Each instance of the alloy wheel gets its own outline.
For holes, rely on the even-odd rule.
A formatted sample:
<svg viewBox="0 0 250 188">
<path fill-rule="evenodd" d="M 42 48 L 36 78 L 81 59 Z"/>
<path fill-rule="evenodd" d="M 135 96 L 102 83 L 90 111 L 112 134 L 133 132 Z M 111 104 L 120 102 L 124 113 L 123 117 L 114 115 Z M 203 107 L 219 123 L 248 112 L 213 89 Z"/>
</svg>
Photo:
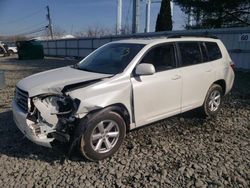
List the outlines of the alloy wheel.
<svg viewBox="0 0 250 188">
<path fill-rule="evenodd" d="M 104 153 L 108 152 L 114 147 L 117 142 L 119 138 L 119 127 L 117 123 L 115 121 L 111 120 L 105 120 L 98 123 L 93 130 L 92 134 L 91 135 L 91 146 L 93 150 L 99 153 Z"/>
<path fill-rule="evenodd" d="M 209 101 L 208 106 L 209 106 L 209 110 L 213 112 L 217 110 L 219 108 L 221 101 L 221 95 L 219 91 L 217 90 L 213 90 L 215 91 L 212 91 L 209 97 Z"/>
</svg>

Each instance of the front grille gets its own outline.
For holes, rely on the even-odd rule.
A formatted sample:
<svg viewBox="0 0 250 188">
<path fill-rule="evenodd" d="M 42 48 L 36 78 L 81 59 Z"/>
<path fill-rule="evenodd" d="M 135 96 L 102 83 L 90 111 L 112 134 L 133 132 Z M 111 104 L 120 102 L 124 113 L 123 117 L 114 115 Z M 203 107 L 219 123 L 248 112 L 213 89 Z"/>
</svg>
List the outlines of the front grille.
<svg viewBox="0 0 250 188">
<path fill-rule="evenodd" d="M 15 96 L 15 100 L 17 104 L 24 112 L 28 112 L 28 92 L 22 90 L 16 87 Z"/>
</svg>

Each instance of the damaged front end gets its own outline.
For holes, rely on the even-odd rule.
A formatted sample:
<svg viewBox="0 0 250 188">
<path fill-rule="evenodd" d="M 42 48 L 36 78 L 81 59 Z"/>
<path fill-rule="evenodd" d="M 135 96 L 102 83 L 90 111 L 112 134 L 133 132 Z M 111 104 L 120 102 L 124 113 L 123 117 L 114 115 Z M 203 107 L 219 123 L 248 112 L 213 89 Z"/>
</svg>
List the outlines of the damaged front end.
<svg viewBox="0 0 250 188">
<path fill-rule="evenodd" d="M 47 94 L 45 95 L 40 95 L 29 99 L 30 101 L 28 111 L 27 120 L 29 120 L 30 124 L 29 126 L 33 128 L 34 133 L 38 138 L 47 140 L 52 145 L 58 141 L 61 142 L 70 142 L 70 137 L 72 133 L 76 123 L 77 119 L 74 114 L 77 110 L 80 103 L 79 99 L 72 99 L 70 96 L 53 94 Z"/>
</svg>

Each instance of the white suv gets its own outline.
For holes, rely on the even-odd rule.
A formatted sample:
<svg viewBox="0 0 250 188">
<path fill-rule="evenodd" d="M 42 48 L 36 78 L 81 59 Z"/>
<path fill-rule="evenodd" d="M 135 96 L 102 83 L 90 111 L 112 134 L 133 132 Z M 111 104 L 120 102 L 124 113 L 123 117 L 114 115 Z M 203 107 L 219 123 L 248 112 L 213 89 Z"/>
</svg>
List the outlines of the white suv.
<svg viewBox="0 0 250 188">
<path fill-rule="evenodd" d="M 21 131 L 32 141 L 40 145 L 51 147 L 61 143 L 67 144 L 72 149 L 76 144 L 83 156 L 90 160 L 100 160 L 108 157 L 115 153 L 121 145 L 126 134 L 129 130 L 199 107 L 206 116 L 214 116 L 220 109 L 222 97 L 231 90 L 234 80 L 234 73 L 231 66 L 232 62 L 230 57 L 222 42 L 218 39 L 206 37 L 189 37 L 173 36 L 168 38 L 156 39 L 135 39 L 112 42 L 101 47 L 74 66 L 64 67 L 36 74 L 19 81 L 16 88 L 15 95 L 12 105 L 15 122 Z"/>
</svg>

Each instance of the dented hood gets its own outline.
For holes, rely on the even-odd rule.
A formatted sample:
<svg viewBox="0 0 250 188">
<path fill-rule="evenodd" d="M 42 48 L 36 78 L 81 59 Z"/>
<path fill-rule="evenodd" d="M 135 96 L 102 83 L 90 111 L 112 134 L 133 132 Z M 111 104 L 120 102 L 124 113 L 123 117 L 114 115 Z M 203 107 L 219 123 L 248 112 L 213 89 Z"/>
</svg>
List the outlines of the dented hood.
<svg viewBox="0 0 250 188">
<path fill-rule="evenodd" d="M 68 66 L 69 67 L 65 67 L 51 70 L 35 74 L 30 76 L 23 79 L 18 82 L 17 87 L 23 90 L 28 92 L 30 97 L 45 93 L 61 93 L 62 89 L 66 86 L 73 84 L 83 83 L 88 81 L 100 79 L 108 77 L 112 75 L 96 73 L 79 70 Z"/>
</svg>

